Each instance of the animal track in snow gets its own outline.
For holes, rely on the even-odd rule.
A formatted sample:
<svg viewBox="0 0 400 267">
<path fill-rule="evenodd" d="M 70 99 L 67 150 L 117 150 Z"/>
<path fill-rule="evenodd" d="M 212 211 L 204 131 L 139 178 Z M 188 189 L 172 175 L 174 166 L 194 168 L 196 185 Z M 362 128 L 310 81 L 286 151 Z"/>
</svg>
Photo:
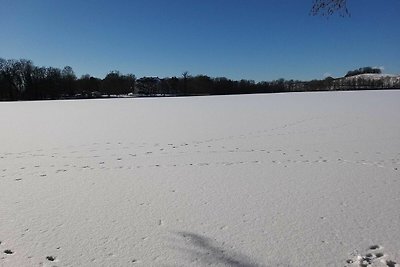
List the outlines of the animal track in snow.
<svg viewBox="0 0 400 267">
<path fill-rule="evenodd" d="M 351 259 L 346 260 L 347 265 L 345 266 L 348 267 L 366 267 L 370 266 L 391 267 L 399 267 L 395 261 L 386 258 L 389 257 L 384 253 L 383 252 L 383 247 L 379 245 L 371 245 L 368 250 L 368 252 L 364 255 L 352 255 L 355 256 Z"/>
<path fill-rule="evenodd" d="M 46 259 L 51 262 L 52 262 L 56 261 L 56 257 L 52 256 L 47 256 Z"/>
<path fill-rule="evenodd" d="M 381 249 L 380 248 L 380 246 L 378 245 L 373 245 L 368 248 L 371 250 Z"/>
<path fill-rule="evenodd" d="M 190 167 L 229 166 L 246 163 L 244 164 L 274 165 L 284 167 L 291 167 L 300 165 L 333 164 L 340 164 L 364 166 L 368 169 L 372 167 L 389 169 L 394 172 L 398 172 L 400 165 L 400 153 L 392 154 L 380 152 L 368 152 L 360 150 L 344 151 L 335 150 L 331 151 L 322 151 L 317 147 L 305 151 L 299 148 L 285 149 L 271 145 L 255 146 L 250 147 L 246 144 L 241 144 L 239 140 L 233 144 L 225 144 L 226 138 L 214 138 L 203 140 L 194 140 L 177 144 L 171 143 L 136 143 L 108 142 L 83 145 L 60 147 L 56 154 L 49 150 L 42 149 L 38 150 L 41 154 L 30 151 L 26 151 L 18 153 L 2 153 L 4 160 L 13 160 L 14 167 L 0 170 L 3 172 L 1 178 L 10 177 L 16 180 L 22 175 L 37 175 L 43 177 L 50 166 L 56 174 L 79 169 L 84 171 L 120 169 L 134 170 L 140 168 Z M 203 156 L 213 154 L 211 162 L 204 161 L 203 157 L 190 163 L 184 163 L 179 161 L 159 162 L 159 157 L 173 159 L 177 157 L 196 154 Z M 45 157 L 50 161 L 45 165 L 28 162 L 32 167 L 26 167 L 26 161 L 33 160 L 36 156 Z M 9 156 L 24 154 L 24 159 L 14 159 Z M 233 156 L 229 161 L 222 161 L 228 153 Z M 117 161 L 108 161 L 110 156 Z M 153 152 L 150 147 L 158 147 Z M 229 136 L 229 138 L 238 138 L 239 136 Z M 139 161 L 132 161 L 135 157 Z M 97 158 L 93 163 L 92 158 Z M 250 136 L 240 135 L 246 138 Z M 117 164 L 122 162 L 126 164 Z"/>
<path fill-rule="evenodd" d="M 14 252 L 12 250 L 8 249 L 4 250 L 4 253 L 8 255 L 14 254 Z"/>
</svg>

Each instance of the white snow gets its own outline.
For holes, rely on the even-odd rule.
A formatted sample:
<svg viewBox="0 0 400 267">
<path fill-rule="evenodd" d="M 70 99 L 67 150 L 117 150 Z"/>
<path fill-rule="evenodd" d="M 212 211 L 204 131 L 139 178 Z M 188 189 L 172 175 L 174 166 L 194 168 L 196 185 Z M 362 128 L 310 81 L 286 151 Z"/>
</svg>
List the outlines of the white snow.
<svg viewBox="0 0 400 267">
<path fill-rule="evenodd" d="M 123 99 L 0 103 L 0 266 L 316 266 L 400 266 L 400 90 L 384 91 L 303 93 L 175 98 Z"/>
<path fill-rule="evenodd" d="M 400 78 L 400 75 L 392 74 L 388 74 L 380 73 L 382 74 L 372 73 L 363 73 L 365 74 L 360 74 L 348 77 L 346 78 L 359 77 L 368 79 L 379 79 L 388 77 L 389 78 Z"/>
<path fill-rule="evenodd" d="M 396 82 L 397 84 L 400 80 L 400 75 L 388 74 L 376 74 L 366 73 L 364 74 L 360 74 L 352 76 L 347 77 L 344 79 L 349 80 L 359 79 L 370 80 L 381 80 L 392 83 L 392 84 Z"/>
</svg>

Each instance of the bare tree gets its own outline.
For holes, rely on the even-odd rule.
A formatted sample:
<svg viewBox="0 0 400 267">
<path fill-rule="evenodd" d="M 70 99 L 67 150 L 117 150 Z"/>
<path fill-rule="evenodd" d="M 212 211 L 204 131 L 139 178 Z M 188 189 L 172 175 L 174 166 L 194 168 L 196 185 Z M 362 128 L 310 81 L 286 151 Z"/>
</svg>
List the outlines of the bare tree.
<svg viewBox="0 0 400 267">
<path fill-rule="evenodd" d="M 333 15 L 334 13 L 338 13 L 341 17 L 350 16 L 350 14 L 347 7 L 347 0 L 314 0 L 314 2 L 310 13 L 314 16 L 316 15 L 329 16 Z"/>
<path fill-rule="evenodd" d="M 188 71 L 184 71 L 182 74 L 183 80 L 183 94 L 186 95 L 187 93 L 187 82 L 189 77 L 189 73 Z"/>
<path fill-rule="evenodd" d="M 71 66 L 65 66 L 63 70 L 61 71 L 62 79 L 62 89 L 64 94 L 67 94 L 72 97 L 73 96 L 75 95 L 75 86 L 77 78 Z"/>
</svg>

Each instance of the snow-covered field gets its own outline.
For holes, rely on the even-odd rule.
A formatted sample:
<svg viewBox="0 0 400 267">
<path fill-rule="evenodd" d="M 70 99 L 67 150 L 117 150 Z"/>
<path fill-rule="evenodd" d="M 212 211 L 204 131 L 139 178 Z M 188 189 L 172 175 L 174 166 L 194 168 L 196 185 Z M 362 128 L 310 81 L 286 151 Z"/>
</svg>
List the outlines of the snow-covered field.
<svg viewBox="0 0 400 267">
<path fill-rule="evenodd" d="M 94 100 L 0 103 L 0 266 L 247 266 L 399 266 L 400 250 L 400 90 L 384 91 L 304 93 L 174 98 Z"/>
</svg>

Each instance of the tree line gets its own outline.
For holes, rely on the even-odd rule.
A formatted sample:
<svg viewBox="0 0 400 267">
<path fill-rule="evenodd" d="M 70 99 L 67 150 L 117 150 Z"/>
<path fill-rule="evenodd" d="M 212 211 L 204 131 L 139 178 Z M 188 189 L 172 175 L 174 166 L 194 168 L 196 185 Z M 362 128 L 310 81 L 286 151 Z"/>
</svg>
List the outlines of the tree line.
<svg viewBox="0 0 400 267">
<path fill-rule="evenodd" d="M 382 72 L 380 68 L 364 67 L 363 68 L 355 69 L 357 70 L 348 71 L 345 77 L 349 77 L 354 76 L 361 74 L 381 74 Z"/>
<path fill-rule="evenodd" d="M 134 88 L 136 77 L 132 74 L 123 75 L 116 71 L 112 71 L 103 79 L 98 79 L 87 74 L 77 78 L 73 70 L 70 66 L 66 66 L 62 69 L 51 67 L 41 67 L 35 66 L 31 60 L 22 59 L 18 60 L 13 59 L 7 60 L 0 58 L 0 100 L 27 100 L 50 99 L 71 98 L 88 96 L 89 92 L 94 92 L 110 94 L 125 94 L 131 92 Z"/>
<path fill-rule="evenodd" d="M 22 59 L 18 60 L 12 59 L 7 60 L 0 58 L 0 100 L 31 100 L 64 99 L 110 97 L 123 95 L 140 96 L 175 96 L 208 95 L 291 92 L 310 91 L 349 90 L 387 88 L 400 88 L 400 80 L 389 77 L 382 77 L 378 79 L 367 79 L 353 75 L 364 73 L 380 73 L 380 69 L 376 69 L 369 67 L 362 68 L 347 73 L 347 77 L 335 79 L 331 77 L 320 80 L 305 81 L 280 79 L 272 81 L 266 81 L 256 82 L 252 80 L 232 80 L 225 77 L 219 77 L 213 78 L 206 75 L 191 76 L 188 72 L 184 72 L 178 77 L 159 78 L 155 77 L 145 77 L 137 78 L 132 74 L 122 74 L 118 71 L 110 71 L 103 80 L 87 74 L 78 78 L 71 67 L 67 66 L 62 69 L 51 67 L 36 67 L 31 60 Z"/>
</svg>

